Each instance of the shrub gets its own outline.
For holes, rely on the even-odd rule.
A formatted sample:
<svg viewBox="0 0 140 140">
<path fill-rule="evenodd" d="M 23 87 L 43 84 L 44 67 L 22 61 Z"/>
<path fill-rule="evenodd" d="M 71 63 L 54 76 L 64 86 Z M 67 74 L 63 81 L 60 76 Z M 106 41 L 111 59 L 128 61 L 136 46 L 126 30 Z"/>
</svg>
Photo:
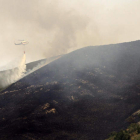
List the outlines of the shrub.
<svg viewBox="0 0 140 140">
<path fill-rule="evenodd" d="M 138 134 L 139 132 L 140 134 L 140 125 L 135 123 L 132 123 L 128 128 L 128 132 L 131 133 L 135 132 L 136 130 Z"/>
<path fill-rule="evenodd" d="M 119 132 L 118 132 L 114 138 L 114 140 L 130 140 L 130 135 L 126 132 L 122 130 Z"/>
</svg>

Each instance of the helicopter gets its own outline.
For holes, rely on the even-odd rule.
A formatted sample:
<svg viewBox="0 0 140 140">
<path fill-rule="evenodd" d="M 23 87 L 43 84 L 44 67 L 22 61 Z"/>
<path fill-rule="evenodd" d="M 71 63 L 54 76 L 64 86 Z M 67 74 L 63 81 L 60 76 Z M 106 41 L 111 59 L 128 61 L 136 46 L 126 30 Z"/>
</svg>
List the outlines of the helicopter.
<svg viewBox="0 0 140 140">
<path fill-rule="evenodd" d="M 18 42 L 14 44 L 17 45 L 26 45 L 30 42 L 23 40 L 18 40 Z M 25 55 L 25 50 L 24 53 Z"/>
<path fill-rule="evenodd" d="M 15 43 L 15 45 L 26 45 L 30 42 L 23 40 L 18 40 L 18 43 Z"/>
</svg>

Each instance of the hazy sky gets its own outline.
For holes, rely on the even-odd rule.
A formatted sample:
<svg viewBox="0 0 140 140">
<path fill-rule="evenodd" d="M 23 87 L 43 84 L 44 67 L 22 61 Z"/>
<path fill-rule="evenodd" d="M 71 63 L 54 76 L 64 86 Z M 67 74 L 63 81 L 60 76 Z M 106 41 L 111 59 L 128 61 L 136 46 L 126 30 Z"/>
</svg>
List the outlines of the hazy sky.
<svg viewBox="0 0 140 140">
<path fill-rule="evenodd" d="M 75 0 L 12 0 L 0 0 L 0 59 L 1 57 L 0 67 L 8 64 L 15 63 L 22 56 L 24 48 L 23 46 L 14 45 L 14 41 L 20 39 L 24 39 L 29 41 L 29 45 L 25 46 L 27 62 L 49 57 L 60 54 L 66 53 L 71 51 L 75 49 L 91 45 L 99 45 L 115 43 L 124 42 L 135 40 L 139 40 L 140 36 L 140 27 L 139 29 L 140 21 L 140 0 Z"/>
</svg>

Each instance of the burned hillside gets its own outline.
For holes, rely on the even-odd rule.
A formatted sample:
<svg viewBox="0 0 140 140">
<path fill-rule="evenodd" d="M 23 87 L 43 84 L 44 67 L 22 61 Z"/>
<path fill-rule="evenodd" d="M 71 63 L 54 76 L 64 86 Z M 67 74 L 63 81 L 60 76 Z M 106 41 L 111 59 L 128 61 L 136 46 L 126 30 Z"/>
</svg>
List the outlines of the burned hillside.
<svg viewBox="0 0 140 140">
<path fill-rule="evenodd" d="M 61 139 L 74 140 L 86 140 L 84 139 L 93 140 L 104 140 L 111 131 L 116 131 L 129 125 L 127 118 L 140 107 L 139 103 L 140 97 L 140 67 L 139 63 L 140 59 L 140 41 L 134 41 L 136 42 L 123 43 L 121 44 L 92 47 L 92 46 L 77 50 L 66 55 L 65 55 L 49 64 L 34 72 L 8 87 L 8 88 L 0 92 L 0 128 L 1 132 L 0 139 L 34 139 L 36 140 L 41 139 L 50 140 L 48 139 L 56 140 Z"/>
</svg>

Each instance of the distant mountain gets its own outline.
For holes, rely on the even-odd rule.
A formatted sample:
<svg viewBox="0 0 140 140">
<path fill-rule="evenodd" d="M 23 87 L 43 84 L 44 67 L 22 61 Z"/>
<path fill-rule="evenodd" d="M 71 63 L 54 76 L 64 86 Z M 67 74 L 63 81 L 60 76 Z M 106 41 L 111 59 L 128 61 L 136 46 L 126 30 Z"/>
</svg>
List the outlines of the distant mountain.
<svg viewBox="0 0 140 140">
<path fill-rule="evenodd" d="M 43 67 L 12 85 L 0 93 L 0 139 L 23 140 L 23 139 L 60 140 L 102 140 L 108 137 L 108 134 L 114 131 L 118 131 L 122 128 L 125 128 L 129 125 L 128 118 L 133 112 L 137 111 L 140 107 L 139 100 L 140 102 L 140 41 L 135 41 L 133 42 L 107 45 L 103 46 L 91 46 L 80 49 L 63 56 L 62 57 Z"/>
</svg>

